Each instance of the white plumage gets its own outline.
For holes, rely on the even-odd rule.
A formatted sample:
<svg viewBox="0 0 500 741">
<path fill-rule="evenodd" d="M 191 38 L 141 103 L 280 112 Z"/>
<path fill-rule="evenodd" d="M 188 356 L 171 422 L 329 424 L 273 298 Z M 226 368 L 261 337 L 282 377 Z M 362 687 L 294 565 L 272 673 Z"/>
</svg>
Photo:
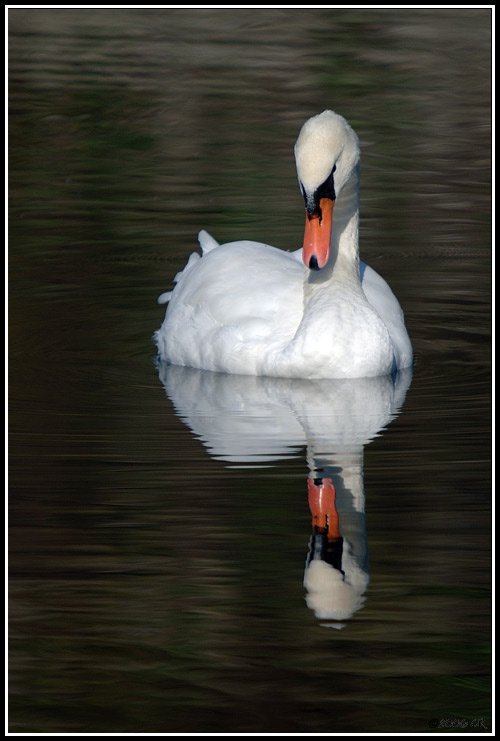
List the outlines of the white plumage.
<svg viewBox="0 0 500 741">
<path fill-rule="evenodd" d="M 263 244 L 246 240 L 219 245 L 206 231 L 200 232 L 199 239 L 203 255 L 191 254 L 185 269 L 176 275 L 174 292 L 161 294 L 160 303 L 169 302 L 165 319 L 155 337 L 161 359 L 172 364 L 245 375 L 310 378 L 356 378 L 383 375 L 412 365 L 412 350 L 399 303 L 385 281 L 373 270 L 359 261 L 358 250 L 359 213 L 358 180 L 359 149 L 356 135 L 344 119 L 331 111 L 326 111 L 304 123 L 295 148 L 298 175 L 306 206 L 306 230 L 303 251 L 288 252 Z"/>
</svg>

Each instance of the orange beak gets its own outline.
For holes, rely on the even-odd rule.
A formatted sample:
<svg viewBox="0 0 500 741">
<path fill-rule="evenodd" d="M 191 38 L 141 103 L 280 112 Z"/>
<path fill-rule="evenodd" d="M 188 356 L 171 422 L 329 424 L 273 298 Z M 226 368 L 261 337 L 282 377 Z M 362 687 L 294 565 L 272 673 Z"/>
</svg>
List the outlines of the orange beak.
<svg viewBox="0 0 500 741">
<path fill-rule="evenodd" d="M 303 260 L 305 265 L 312 269 L 320 269 L 324 267 L 328 261 L 329 256 L 333 216 L 334 201 L 330 198 L 320 198 L 318 212 L 310 216 L 306 211 L 306 220 L 303 247 Z"/>
</svg>

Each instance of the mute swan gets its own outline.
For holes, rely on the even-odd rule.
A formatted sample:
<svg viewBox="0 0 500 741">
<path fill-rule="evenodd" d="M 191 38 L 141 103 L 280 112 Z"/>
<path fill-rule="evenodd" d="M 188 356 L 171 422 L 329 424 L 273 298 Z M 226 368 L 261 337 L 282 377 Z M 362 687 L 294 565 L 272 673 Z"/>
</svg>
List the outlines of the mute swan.
<svg viewBox="0 0 500 741">
<path fill-rule="evenodd" d="M 294 147 L 299 183 L 305 202 L 306 218 L 303 248 L 294 252 L 287 252 L 261 243 L 244 240 L 220 245 L 204 231 L 198 234 L 203 256 L 192 254 L 186 266 L 176 277 L 174 292 L 162 294 L 157 301 L 169 304 L 163 324 L 155 334 L 160 359 L 172 364 L 244 375 L 309 378 L 357 378 L 384 375 L 412 365 L 412 350 L 399 303 L 386 282 L 372 269 L 359 261 L 358 248 L 359 222 L 359 146 L 357 136 L 344 118 L 329 109 L 305 122 Z"/>
</svg>

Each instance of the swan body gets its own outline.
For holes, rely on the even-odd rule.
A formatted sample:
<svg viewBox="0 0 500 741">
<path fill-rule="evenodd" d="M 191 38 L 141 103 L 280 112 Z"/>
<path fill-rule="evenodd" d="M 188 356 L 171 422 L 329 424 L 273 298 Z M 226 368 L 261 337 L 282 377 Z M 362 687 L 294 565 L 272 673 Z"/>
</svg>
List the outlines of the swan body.
<svg viewBox="0 0 500 741">
<path fill-rule="evenodd" d="M 356 135 L 344 119 L 329 110 L 305 122 L 295 148 L 298 175 L 306 207 L 306 225 L 303 249 L 288 252 L 260 243 L 245 240 L 219 245 L 205 230 L 198 235 L 203 255 L 192 254 L 186 266 L 174 279 L 175 287 L 172 293 L 163 294 L 158 301 L 169 303 L 164 322 L 155 336 L 160 359 L 172 364 L 235 374 L 296 378 L 357 378 L 384 375 L 412 365 L 412 350 L 399 303 L 386 282 L 373 270 L 359 261 L 358 248 L 359 215 L 358 176 L 359 149 Z"/>
</svg>

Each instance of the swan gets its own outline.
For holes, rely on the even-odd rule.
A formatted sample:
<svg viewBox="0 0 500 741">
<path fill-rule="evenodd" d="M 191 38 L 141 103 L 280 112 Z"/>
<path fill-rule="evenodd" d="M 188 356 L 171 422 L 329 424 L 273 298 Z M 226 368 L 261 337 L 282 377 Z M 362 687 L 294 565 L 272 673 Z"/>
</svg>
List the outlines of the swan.
<svg viewBox="0 0 500 741">
<path fill-rule="evenodd" d="M 374 377 L 389 374 L 412 365 L 412 349 L 399 303 L 385 280 L 359 259 L 359 143 L 355 132 L 342 116 L 328 109 L 304 122 L 295 146 L 297 172 L 306 212 L 303 249 L 289 252 L 261 243 L 245 240 L 220 244 L 204 230 L 198 235 L 202 254 L 192 253 L 184 269 L 174 277 L 174 291 L 161 294 L 158 303 L 168 303 L 165 318 L 155 337 L 160 360 L 171 364 L 242 375 L 313 379 Z"/>
</svg>

